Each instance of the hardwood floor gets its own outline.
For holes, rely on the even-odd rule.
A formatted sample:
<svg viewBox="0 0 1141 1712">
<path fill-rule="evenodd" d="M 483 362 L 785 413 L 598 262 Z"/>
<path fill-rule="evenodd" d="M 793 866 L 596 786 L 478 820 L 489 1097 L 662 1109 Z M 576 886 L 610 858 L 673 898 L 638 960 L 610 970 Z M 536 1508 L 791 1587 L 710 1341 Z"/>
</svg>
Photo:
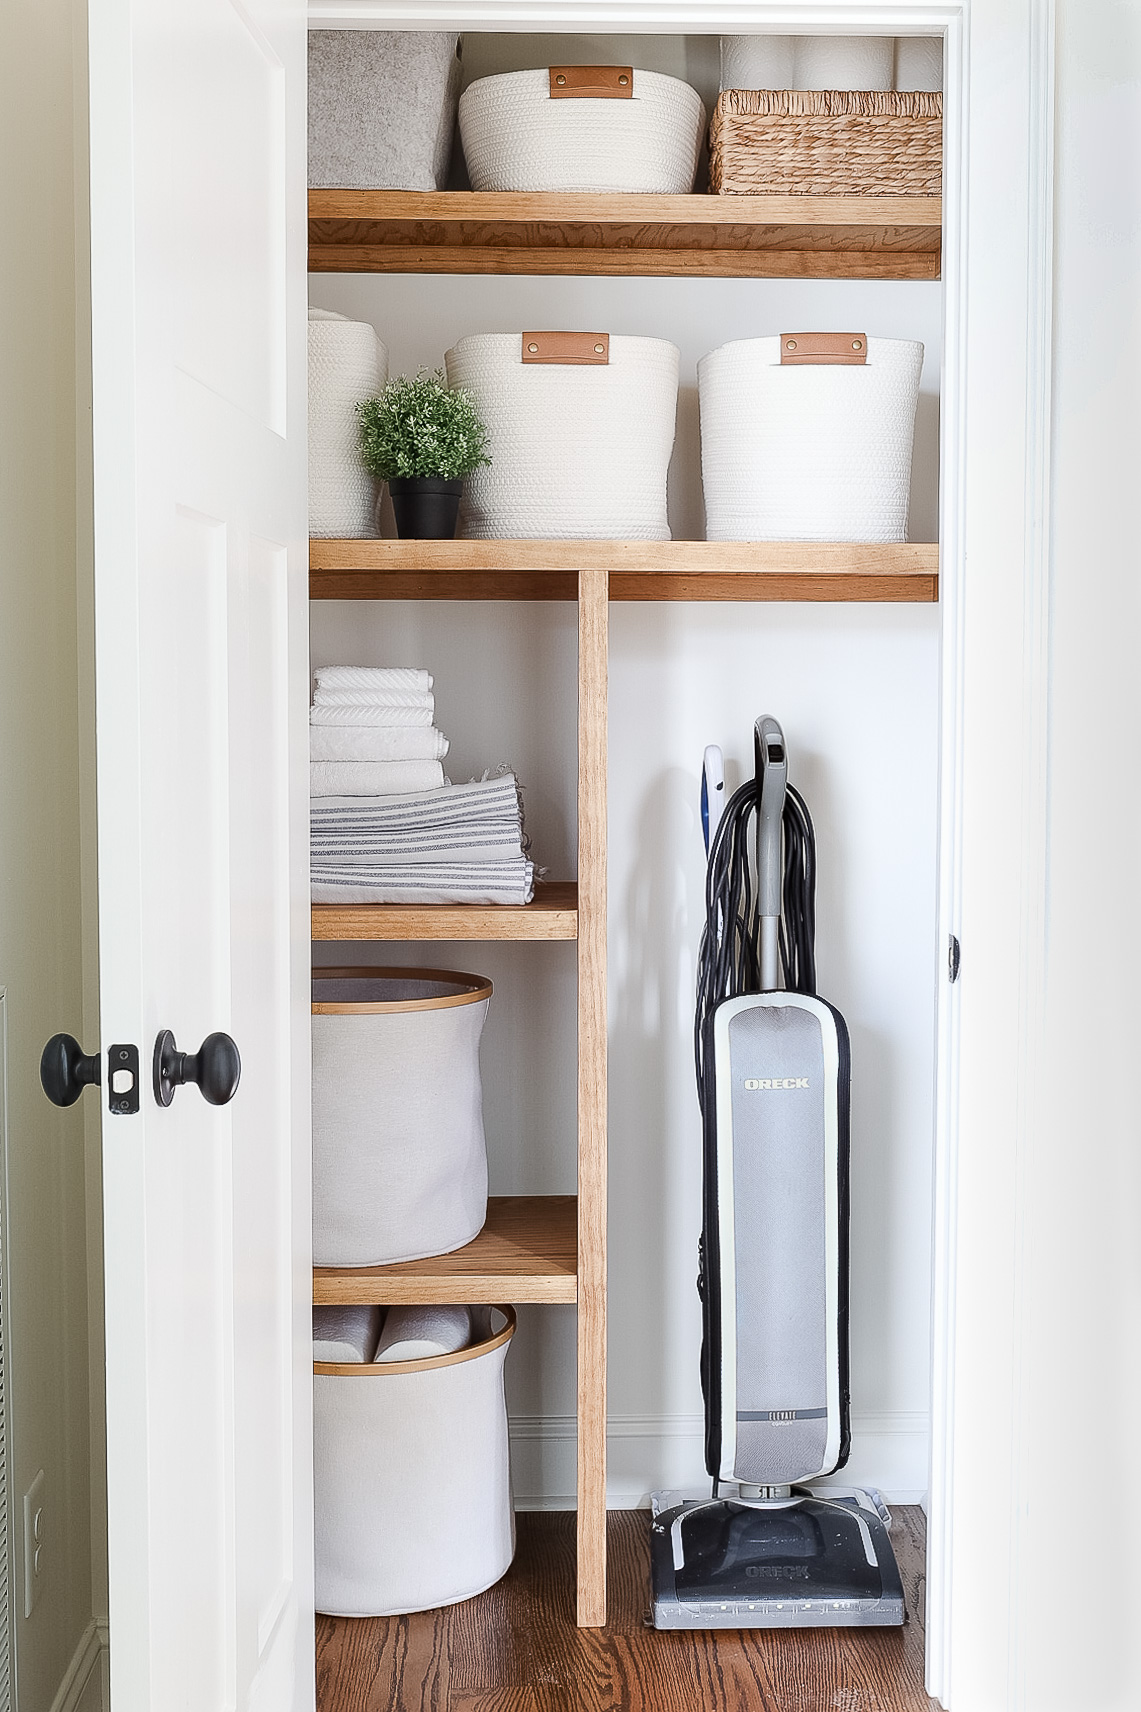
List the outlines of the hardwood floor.
<svg viewBox="0 0 1141 1712">
<path fill-rule="evenodd" d="M 923 1691 L 924 1518 L 920 1509 L 895 1508 L 892 1538 L 912 1619 L 902 1630 L 660 1633 L 647 1628 L 649 1511 L 612 1512 L 609 1518 L 611 1623 L 603 1630 L 577 1630 L 574 1625 L 574 1516 L 568 1513 L 519 1515 L 517 1555 L 511 1571 L 495 1588 L 465 1604 L 397 1619 L 317 1619 L 317 1712 L 925 1712 L 937 1706 Z"/>
</svg>

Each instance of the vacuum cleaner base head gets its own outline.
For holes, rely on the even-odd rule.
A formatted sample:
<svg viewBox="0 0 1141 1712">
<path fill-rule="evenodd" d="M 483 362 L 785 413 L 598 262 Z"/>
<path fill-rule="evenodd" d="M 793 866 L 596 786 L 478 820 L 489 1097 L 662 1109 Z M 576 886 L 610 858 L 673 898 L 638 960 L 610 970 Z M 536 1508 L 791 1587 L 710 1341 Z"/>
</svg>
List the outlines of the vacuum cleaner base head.
<svg viewBox="0 0 1141 1712">
<path fill-rule="evenodd" d="M 694 1499 L 673 1491 L 652 1494 L 651 1565 L 654 1627 L 663 1630 L 874 1626 L 898 1626 L 906 1620 L 902 1585 L 883 1516 L 872 1495 L 863 1491 L 796 1488 L 788 1500 Z"/>
</svg>

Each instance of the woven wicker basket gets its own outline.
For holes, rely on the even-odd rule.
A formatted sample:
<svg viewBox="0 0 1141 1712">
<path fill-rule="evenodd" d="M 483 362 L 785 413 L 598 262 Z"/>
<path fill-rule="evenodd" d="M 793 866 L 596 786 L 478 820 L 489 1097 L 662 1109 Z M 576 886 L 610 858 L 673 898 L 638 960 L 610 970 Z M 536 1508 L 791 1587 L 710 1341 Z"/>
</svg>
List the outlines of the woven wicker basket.
<svg viewBox="0 0 1141 1712">
<path fill-rule="evenodd" d="M 941 195 L 942 97 L 941 93 L 730 89 L 720 93 L 710 130 L 710 188 L 718 194 L 848 195 Z"/>
</svg>

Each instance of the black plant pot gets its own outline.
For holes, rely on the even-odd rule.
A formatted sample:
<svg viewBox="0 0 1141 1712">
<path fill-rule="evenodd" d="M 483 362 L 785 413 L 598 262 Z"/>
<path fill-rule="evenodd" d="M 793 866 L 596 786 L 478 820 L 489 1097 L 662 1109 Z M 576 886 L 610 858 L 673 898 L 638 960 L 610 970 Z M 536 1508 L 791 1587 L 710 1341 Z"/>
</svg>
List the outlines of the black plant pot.
<svg viewBox="0 0 1141 1712">
<path fill-rule="evenodd" d="M 405 539 L 454 539 L 456 531 L 463 479 L 447 480 L 432 478 L 392 478 L 388 484 L 399 538 Z"/>
</svg>

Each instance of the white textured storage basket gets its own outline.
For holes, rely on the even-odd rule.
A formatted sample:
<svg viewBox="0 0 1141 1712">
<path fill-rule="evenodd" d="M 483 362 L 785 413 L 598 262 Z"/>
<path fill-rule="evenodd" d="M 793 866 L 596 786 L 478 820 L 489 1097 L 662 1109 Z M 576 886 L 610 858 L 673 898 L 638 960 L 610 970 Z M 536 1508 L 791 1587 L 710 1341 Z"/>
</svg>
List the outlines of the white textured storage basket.
<svg viewBox="0 0 1141 1712">
<path fill-rule="evenodd" d="M 315 1595 L 318 1612 L 347 1616 L 390 1616 L 452 1604 L 481 1592 L 502 1577 L 514 1556 L 514 1535 L 503 1368 L 515 1321 L 514 1311 L 505 1308 L 482 1311 L 489 1329 L 481 1341 L 456 1354 L 403 1363 L 338 1366 L 314 1362 Z M 490 1330 L 491 1314 L 505 1322 L 497 1333 Z"/>
<path fill-rule="evenodd" d="M 363 1266 L 410 1260 L 453 1251 L 475 1238 L 486 1219 L 487 1170 L 478 1048 L 492 987 L 483 977 L 447 971 L 362 968 L 313 971 L 313 1224 L 315 1264 L 331 1266 Z"/>
<path fill-rule="evenodd" d="M 867 338 L 864 366 L 781 365 L 781 335 L 730 343 L 708 354 L 698 365 L 706 535 L 709 540 L 772 540 L 895 542 L 906 540 L 913 433 L 924 347 L 918 342 Z"/>
<path fill-rule="evenodd" d="M 451 32 L 314 30 L 308 36 L 308 182 L 311 187 L 378 188 L 430 191 L 445 188 L 453 142 L 460 75 L 457 34 Z"/>
<path fill-rule="evenodd" d="M 445 356 L 448 384 L 469 389 L 489 430 L 490 467 L 478 470 L 465 481 L 459 533 L 464 538 L 536 538 L 669 539 L 665 484 L 674 440 L 679 364 L 678 348 L 660 339 L 583 334 L 485 334 L 463 338 Z M 537 341 L 585 340 L 588 347 L 608 346 L 608 362 L 523 361 L 523 347 Z"/>
<path fill-rule="evenodd" d="M 361 459 L 356 405 L 380 392 L 388 379 L 388 353 L 371 325 L 310 308 L 308 330 L 308 383 L 309 533 L 316 537 L 367 537 L 375 535 L 376 482 Z"/>
<path fill-rule="evenodd" d="M 684 195 L 692 190 L 707 118 L 697 91 L 676 78 L 632 68 L 632 95 L 629 99 L 553 97 L 549 69 L 520 71 L 479 79 L 466 88 L 459 102 L 459 127 L 470 179 L 476 191 L 652 192 Z"/>
</svg>

